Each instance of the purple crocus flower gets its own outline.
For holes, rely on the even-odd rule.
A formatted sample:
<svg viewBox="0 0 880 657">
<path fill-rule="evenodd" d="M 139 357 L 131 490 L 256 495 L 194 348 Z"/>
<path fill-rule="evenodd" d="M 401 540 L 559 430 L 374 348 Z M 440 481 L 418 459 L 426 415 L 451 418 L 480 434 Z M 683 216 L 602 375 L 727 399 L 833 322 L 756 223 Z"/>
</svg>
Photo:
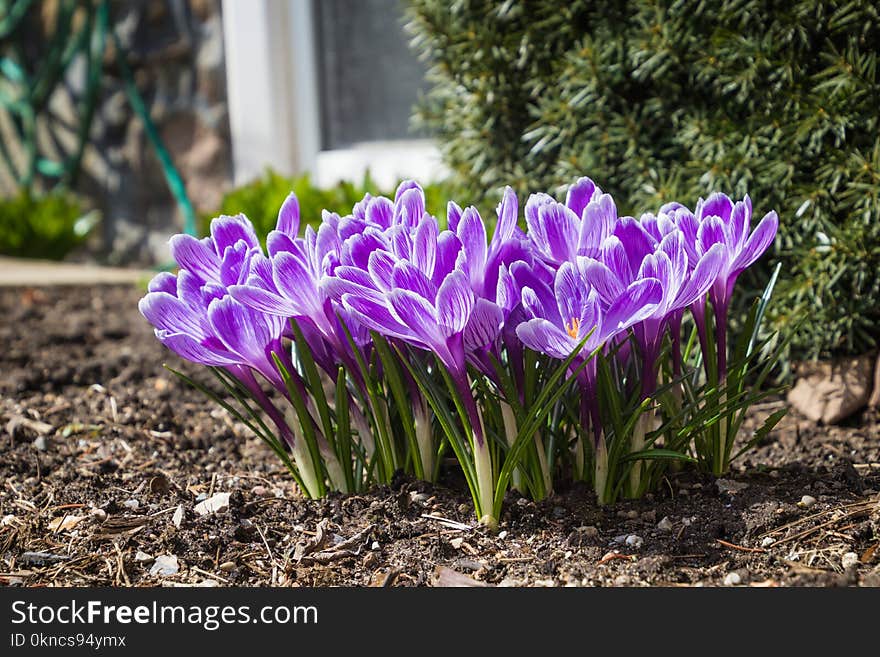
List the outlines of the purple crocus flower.
<svg viewBox="0 0 880 657">
<path fill-rule="evenodd" d="M 274 364 L 273 355 L 286 359 L 281 339 L 284 328 L 283 319 L 256 311 L 234 300 L 228 293 L 229 288 L 243 281 L 256 269 L 267 266 L 252 225 L 242 214 L 234 217 L 221 216 L 211 223 L 211 236 L 200 240 L 188 235 L 175 235 L 170 242 L 172 254 L 181 269 L 177 275 L 166 272 L 160 273 L 149 283 L 147 295 L 139 301 L 139 310 L 154 327 L 157 338 L 167 347 L 185 359 L 201 364 L 224 368 L 250 391 L 278 427 L 288 444 L 293 444 L 293 436 L 283 418 L 265 394 L 253 374 L 257 372 L 285 395 L 286 388 Z"/>
<path fill-rule="evenodd" d="M 588 178 L 581 178 L 569 189 L 565 204 L 558 202 L 547 194 L 533 194 L 526 203 L 525 213 L 529 236 L 536 256 L 555 270 L 564 262 L 573 262 L 577 256 L 595 257 L 603 241 L 612 234 L 617 222 L 617 210 L 612 198 L 604 193 Z"/>
<path fill-rule="evenodd" d="M 637 323 L 650 317 L 662 299 L 662 284 L 657 278 L 640 278 L 621 288 L 618 294 L 604 310 L 599 291 L 590 282 L 585 268 L 589 261 L 583 257 L 577 264 L 568 262 L 561 266 L 555 277 L 552 304 L 546 294 L 540 295 L 530 288 L 523 289 L 523 304 L 534 317 L 518 326 L 517 333 L 525 346 L 559 359 L 567 359 L 586 337 L 585 353 L 589 353 Z"/>
<path fill-rule="evenodd" d="M 650 396 L 655 389 L 663 336 L 671 317 L 705 295 L 716 279 L 722 263 L 721 247 L 712 247 L 698 257 L 693 268 L 689 268 L 683 232 L 662 212 L 657 220 L 652 214 L 639 221 L 627 216 L 620 220 L 613 235 L 603 242 L 598 259 L 585 259 L 583 266 L 586 277 L 597 290 L 604 305 L 609 305 L 623 293 L 625 287 L 636 281 L 648 278 L 659 280 L 661 288 L 661 296 L 651 314 L 633 327 L 641 353 L 643 366 L 642 377 L 643 398 Z"/>
<path fill-rule="evenodd" d="M 247 279 L 240 284 L 231 286 L 229 292 L 237 301 L 260 312 L 287 320 L 294 319 L 301 330 L 315 359 L 324 370 L 334 377 L 339 361 L 354 362 L 346 332 L 346 327 L 358 344 L 363 346 L 370 340 L 365 331 L 340 308 L 332 303 L 319 284 L 322 276 L 331 271 L 339 264 L 343 233 L 358 229 L 363 222 L 353 217 L 344 218 L 325 212 L 324 221 L 317 231 L 307 225 L 303 238 L 297 238 L 300 214 L 297 198 L 291 193 L 280 209 L 275 230 L 271 231 L 267 239 L 269 258 L 258 267 L 254 267 Z"/>
<path fill-rule="evenodd" d="M 695 215 L 682 208 L 675 210 L 675 220 L 685 236 L 684 243 L 690 263 L 694 263 L 711 249 L 718 247 L 721 251 L 721 264 L 718 275 L 709 291 L 709 296 L 715 315 L 716 337 L 718 344 L 718 371 L 721 381 L 726 377 L 727 364 L 726 343 L 727 318 L 732 292 L 739 275 L 762 255 L 774 240 L 778 227 L 778 217 L 775 211 L 768 212 L 752 231 L 751 229 L 752 203 L 748 195 L 735 203 L 726 194 L 716 193 L 698 201 Z M 692 308 L 702 342 L 706 341 L 703 303 L 698 300 Z"/>
</svg>

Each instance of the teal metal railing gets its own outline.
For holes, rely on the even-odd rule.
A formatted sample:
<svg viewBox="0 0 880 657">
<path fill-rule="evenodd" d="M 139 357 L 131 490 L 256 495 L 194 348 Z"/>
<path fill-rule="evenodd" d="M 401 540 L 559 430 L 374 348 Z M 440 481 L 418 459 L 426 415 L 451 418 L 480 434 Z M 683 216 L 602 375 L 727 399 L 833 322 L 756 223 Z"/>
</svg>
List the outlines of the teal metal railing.
<svg viewBox="0 0 880 657">
<path fill-rule="evenodd" d="M 42 5 L 31 0 L 0 0 L 0 113 L 4 122 L 4 139 L 0 139 L 0 163 L 19 187 L 30 191 L 39 183 L 46 187 L 73 187 L 80 172 L 104 80 L 104 62 L 112 56 L 124 82 L 126 96 L 136 116 L 142 121 L 148 138 L 161 164 L 165 180 L 183 216 L 183 231 L 194 236 L 197 231 L 196 216 L 182 179 L 150 116 L 127 60 L 127 54 L 110 22 L 110 0 L 56 0 L 53 28 L 46 37 L 38 63 L 29 61 L 24 43 L 29 36 L 27 21 L 37 17 Z M 53 93 L 69 80 L 71 65 L 80 58 L 85 62 L 81 91 L 78 96 L 74 122 L 75 144 L 60 156 L 41 147 L 38 132 L 38 121 L 53 121 L 49 103 Z"/>
</svg>

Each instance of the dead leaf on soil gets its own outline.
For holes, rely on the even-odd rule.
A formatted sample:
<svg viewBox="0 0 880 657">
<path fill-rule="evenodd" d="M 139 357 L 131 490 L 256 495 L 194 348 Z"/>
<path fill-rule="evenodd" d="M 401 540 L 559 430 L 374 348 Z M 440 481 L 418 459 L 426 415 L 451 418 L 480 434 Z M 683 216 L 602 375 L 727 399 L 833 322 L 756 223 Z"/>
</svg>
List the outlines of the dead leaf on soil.
<svg viewBox="0 0 880 657">
<path fill-rule="evenodd" d="M 52 532 L 65 531 L 71 530 L 75 528 L 77 524 L 86 519 L 86 516 L 64 515 L 51 520 L 48 526 Z"/>
<path fill-rule="evenodd" d="M 124 536 L 128 537 L 133 535 L 142 529 L 148 522 L 148 518 L 136 516 L 122 516 L 118 517 L 110 517 L 103 523 L 95 533 L 93 538 L 98 539 L 112 539 Z"/>
<path fill-rule="evenodd" d="M 433 573 L 432 586 L 437 587 L 487 587 L 486 583 L 478 581 L 472 577 L 454 570 L 445 566 L 438 566 Z"/>
</svg>

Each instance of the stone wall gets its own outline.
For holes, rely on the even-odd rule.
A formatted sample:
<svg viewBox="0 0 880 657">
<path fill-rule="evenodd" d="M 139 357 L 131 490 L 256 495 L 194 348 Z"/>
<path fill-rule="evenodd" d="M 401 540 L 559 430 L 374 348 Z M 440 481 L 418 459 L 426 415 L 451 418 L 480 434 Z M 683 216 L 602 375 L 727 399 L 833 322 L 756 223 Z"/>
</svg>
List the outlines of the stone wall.
<svg viewBox="0 0 880 657">
<path fill-rule="evenodd" d="M 198 213 L 216 209 L 233 176 L 227 107 L 220 0 L 154 0 L 137 2 L 113 3 L 115 27 L 135 74 L 136 82 L 162 138 L 184 180 L 190 198 Z M 101 205 L 104 218 L 101 248 L 111 261 L 161 262 L 167 258 L 167 236 L 181 229 L 184 221 L 168 188 L 159 160 L 125 93 L 123 80 L 113 66 L 106 67 L 101 103 L 92 132 L 92 145 L 84 161 L 81 190 Z"/>
<path fill-rule="evenodd" d="M 128 0 L 110 2 L 110 21 L 145 104 L 182 178 L 197 213 L 214 211 L 233 178 L 225 77 L 221 0 Z M 127 263 L 151 264 L 168 262 L 167 236 L 182 229 L 183 219 L 166 181 L 160 161 L 141 121 L 131 104 L 113 40 L 108 37 L 101 62 L 96 109 L 74 190 L 103 214 L 102 226 L 88 246 L 92 255 L 114 264 Z M 37 152 L 55 162 L 66 162 L 79 143 L 77 128 L 88 92 L 87 57 L 80 51 L 51 91 L 47 105 L 37 110 Z M 3 53 L 16 56 L 32 81 L 38 79 L 55 43 L 70 43 L 62 24 L 66 0 L 43 0 L 33 4 Z M 27 143 L 6 114 L 0 112 L 0 138 L 18 163 L 26 162 Z M 0 166 L 0 194 L 16 194 L 18 182 Z M 70 34 L 87 24 L 87 3 L 76 4 Z M 56 178 L 37 179 L 36 189 L 54 186 Z"/>
</svg>

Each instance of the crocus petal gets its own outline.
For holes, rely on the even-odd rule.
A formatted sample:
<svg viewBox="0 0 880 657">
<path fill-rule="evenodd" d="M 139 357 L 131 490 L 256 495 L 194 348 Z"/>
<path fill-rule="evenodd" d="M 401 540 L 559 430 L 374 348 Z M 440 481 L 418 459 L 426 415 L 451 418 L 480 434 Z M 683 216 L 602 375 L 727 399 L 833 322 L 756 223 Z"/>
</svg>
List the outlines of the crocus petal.
<svg viewBox="0 0 880 657">
<path fill-rule="evenodd" d="M 423 194 L 422 188 L 419 183 L 413 180 L 402 180 L 399 184 L 395 192 L 394 200 L 395 204 L 401 202 L 403 195 L 410 190 L 414 190 L 419 193 Z"/>
<path fill-rule="evenodd" d="M 733 203 L 727 195 L 722 193 L 713 193 L 704 202 L 701 198 L 697 205 L 697 218 L 702 222 L 707 218 L 713 216 L 717 217 L 725 222 L 730 218 L 733 207 Z"/>
<path fill-rule="evenodd" d="M 189 235 L 179 234 L 172 237 L 169 243 L 172 256 L 181 269 L 186 269 L 199 276 L 202 280 L 220 282 L 220 258 L 214 249 L 213 241 L 207 237 L 199 240 Z"/>
<path fill-rule="evenodd" d="M 285 317 L 296 316 L 302 312 L 300 308 L 289 300 L 279 295 L 258 287 L 247 285 L 233 285 L 228 290 L 230 295 L 238 302 L 258 312 Z"/>
<path fill-rule="evenodd" d="M 557 263 L 573 260 L 576 254 L 578 238 L 578 219 L 570 209 L 559 202 L 542 206 L 539 210 L 540 222 L 543 228 L 544 242 L 539 245 L 544 256 Z"/>
<path fill-rule="evenodd" d="M 335 227 L 328 223 L 322 223 L 317 232 L 315 258 L 314 263 L 323 269 L 329 256 L 338 260 L 339 254 L 342 245 L 337 231 Z"/>
<path fill-rule="evenodd" d="M 225 286 L 243 283 L 248 274 L 247 264 L 249 247 L 247 243 L 240 239 L 236 244 L 226 248 L 221 259 L 220 278 L 220 282 Z"/>
<path fill-rule="evenodd" d="M 396 261 L 394 257 L 386 251 L 383 250 L 373 251 L 369 258 L 368 265 L 368 271 L 375 287 L 380 290 L 385 291 L 391 289 L 393 272 Z"/>
<path fill-rule="evenodd" d="M 240 363 L 240 359 L 226 350 L 206 346 L 190 335 L 179 333 L 170 333 L 163 331 L 156 331 L 157 338 L 168 348 L 186 360 L 209 366 L 226 366 Z"/>
<path fill-rule="evenodd" d="M 199 276 L 187 270 L 181 270 L 178 275 L 177 280 L 177 284 L 176 297 L 189 307 L 194 312 L 199 312 L 204 314 L 210 300 L 206 301 L 204 292 L 207 285 Z M 225 286 L 221 286 L 222 292 L 219 296 L 225 296 L 226 292 Z"/>
<path fill-rule="evenodd" d="M 639 221 L 631 217 L 622 217 L 617 224 L 614 233 L 619 239 L 624 249 L 631 267 L 631 271 L 635 271 L 645 256 L 655 251 L 656 241 L 642 226 Z M 611 266 L 607 259 L 605 263 Z M 616 271 L 620 277 L 621 272 Z"/>
<path fill-rule="evenodd" d="M 380 303 L 370 299 L 348 294 L 344 294 L 341 300 L 343 307 L 365 327 L 391 337 L 401 338 L 409 341 L 415 336 L 410 328 L 399 322 L 384 303 Z"/>
<path fill-rule="evenodd" d="M 682 232 L 676 229 L 663 237 L 659 244 L 658 251 L 664 253 L 669 259 L 671 280 L 674 284 L 676 291 L 683 284 L 688 268 L 688 257 L 684 247 L 684 238 Z"/>
<path fill-rule="evenodd" d="M 462 246 L 461 242 L 453 232 L 447 230 L 440 233 L 437 243 L 437 253 L 435 259 L 434 271 L 432 277 L 434 284 L 439 286 L 442 281 L 455 267 L 459 255 L 462 251 Z"/>
<path fill-rule="evenodd" d="M 738 273 L 752 264 L 762 255 L 774 240 L 778 227 L 778 216 L 774 210 L 765 215 L 748 238 L 742 251 L 738 254 L 731 267 L 732 273 Z"/>
<path fill-rule="evenodd" d="M 579 318 L 577 341 L 583 340 L 592 331 L 594 331 L 590 338 L 590 342 L 595 342 L 601 321 L 601 309 L 599 301 L 599 295 L 595 290 L 591 290 L 584 302 Z"/>
<path fill-rule="evenodd" d="M 617 278 L 622 284 L 627 284 L 633 280 L 635 272 L 628 255 L 626 248 L 620 238 L 615 235 L 611 235 L 603 242 L 600 253 L 600 259 L 605 265 Z M 641 261 L 647 253 L 638 257 L 634 262 L 635 267 L 638 267 Z"/>
<path fill-rule="evenodd" d="M 455 233 L 462 215 L 462 208 L 452 200 L 447 203 L 447 229 Z"/>
<path fill-rule="evenodd" d="M 437 288 L 420 270 L 411 263 L 407 261 L 399 261 L 394 267 L 392 274 L 392 281 L 393 287 L 408 290 L 416 293 L 430 303 L 433 303 L 437 294 Z"/>
<path fill-rule="evenodd" d="M 640 279 L 629 285 L 623 295 L 611 304 L 603 319 L 600 338 L 600 342 L 604 342 L 609 338 L 637 323 L 648 319 L 654 312 L 662 296 L 662 287 L 658 279 Z"/>
<path fill-rule="evenodd" d="M 413 263 L 423 274 L 429 278 L 433 275 L 437 249 L 437 243 L 439 231 L 436 221 L 431 218 L 421 221 L 417 227 L 413 242 L 413 250 L 412 259 Z"/>
<path fill-rule="evenodd" d="M 423 190 L 415 183 L 410 183 L 416 186 L 408 188 L 401 193 L 399 187 L 394 207 L 394 221 L 401 223 L 411 228 L 416 226 L 425 213 L 425 200 Z M 402 183 L 401 187 L 406 183 Z"/>
<path fill-rule="evenodd" d="M 606 306 L 611 304 L 615 300 L 624 292 L 625 286 L 618 276 L 608 267 L 602 262 L 588 258 L 579 258 L 578 261 L 582 274 L 587 282 L 594 288 Z"/>
<path fill-rule="evenodd" d="M 728 242 L 733 250 L 737 253 L 742 250 L 748 236 L 749 229 L 751 218 L 751 203 L 746 204 L 745 201 L 740 201 L 735 204 L 729 221 L 727 225 L 729 240 Z"/>
<path fill-rule="evenodd" d="M 165 292 L 176 296 L 177 284 L 177 277 L 173 274 L 169 272 L 161 272 L 154 277 L 148 284 L 148 292 Z"/>
<path fill-rule="evenodd" d="M 273 281 L 280 294 L 288 298 L 295 307 L 299 309 L 298 314 L 309 315 L 317 311 L 321 305 L 316 293 L 316 280 L 312 274 L 299 259 L 288 253 L 279 253 L 273 260 Z"/>
<path fill-rule="evenodd" d="M 566 359 L 577 345 L 576 341 L 560 328 L 546 319 L 537 318 L 521 323 L 516 330 L 517 335 L 524 345 L 535 351 L 543 353 L 559 359 Z"/>
<path fill-rule="evenodd" d="M 394 316 L 398 319 L 400 323 L 406 326 L 417 336 L 428 345 L 434 347 L 445 343 L 440 330 L 434 308 L 421 296 L 409 290 L 396 289 L 388 292 L 388 299 Z"/>
<path fill-rule="evenodd" d="M 205 330 L 203 324 L 204 318 L 181 300 L 167 292 L 150 292 L 139 301 L 138 307 L 141 313 L 155 328 L 164 330 L 174 333 L 186 333 L 196 337 L 205 335 Z"/>
<path fill-rule="evenodd" d="M 476 299 L 474 307 L 463 333 L 464 344 L 466 351 L 473 351 L 492 345 L 500 334 L 503 322 L 503 313 L 501 308 L 496 304 L 484 298 Z"/>
<path fill-rule="evenodd" d="M 465 255 L 467 269 L 473 282 L 483 275 L 486 266 L 487 252 L 486 233 L 485 226 L 477 210 L 472 206 L 465 209 L 457 228 L 457 235 L 462 244 Z"/>
<path fill-rule="evenodd" d="M 381 238 L 368 229 L 362 234 L 357 234 L 350 237 L 344 242 L 340 257 L 340 262 L 345 265 L 351 265 L 367 270 L 370 255 L 377 250 L 387 250 L 388 246 Z"/>
<path fill-rule="evenodd" d="M 300 207 L 295 193 L 291 192 L 287 197 L 279 209 L 276 226 L 276 230 L 287 235 L 291 238 L 295 238 L 299 230 L 300 222 Z"/>
<path fill-rule="evenodd" d="M 208 321 L 218 339 L 232 352 L 242 357 L 243 362 L 249 364 L 266 373 L 269 362 L 267 350 L 271 343 L 280 337 L 283 326 L 283 318 L 266 316 L 249 308 L 228 296 L 224 298 L 212 301 L 208 311 Z"/>
<path fill-rule="evenodd" d="M 450 335 L 463 331 L 468 322 L 475 303 L 474 295 L 467 279 L 461 271 L 452 271 L 441 284 L 436 296 L 436 310 L 438 322 L 447 328 Z"/>
<path fill-rule="evenodd" d="M 697 249 L 699 223 L 695 216 L 686 208 L 681 208 L 674 213 L 674 221 L 683 234 L 683 243 L 689 262 L 689 267 L 694 267 L 699 257 Z"/>
<path fill-rule="evenodd" d="M 497 208 L 497 214 L 498 220 L 493 237 L 493 243 L 501 243 L 510 239 L 513 235 L 517 224 L 518 204 L 517 198 L 515 193 L 511 187 L 507 186 L 504 191 L 502 199 Z"/>
<path fill-rule="evenodd" d="M 403 259 L 411 259 L 412 251 L 411 227 L 403 224 L 393 226 L 389 234 L 392 252 L 396 258 Z"/>
<path fill-rule="evenodd" d="M 250 247 L 258 247 L 259 243 L 252 223 L 242 213 L 234 216 L 222 215 L 212 220 L 210 227 L 211 236 L 215 244 L 217 254 L 223 254 L 227 247 L 235 245 L 238 241 L 242 240 Z"/>
<path fill-rule="evenodd" d="M 562 321 L 568 326 L 572 325 L 574 319 L 579 319 L 586 294 L 584 281 L 573 263 L 564 262 L 558 270 L 554 283 L 554 293 Z"/>
<path fill-rule="evenodd" d="M 697 233 L 698 243 L 698 254 L 706 253 L 713 244 L 723 244 L 727 250 L 730 246 L 727 244 L 723 221 L 716 216 L 712 215 L 705 219 L 701 222 Z"/>
<path fill-rule="evenodd" d="M 604 240 L 613 233 L 617 220 L 617 209 L 611 196 L 607 194 L 601 194 L 586 206 L 583 211 L 578 240 L 578 254 L 583 256 L 596 257 Z"/>
<path fill-rule="evenodd" d="M 394 207 L 391 201 L 384 197 L 375 197 L 370 201 L 365 213 L 365 218 L 367 222 L 385 229 L 389 227 L 393 219 Z"/>
<path fill-rule="evenodd" d="M 716 281 L 725 262 L 725 247 L 720 244 L 715 244 L 701 257 L 683 289 L 681 289 L 671 309 L 683 308 L 690 305 L 705 295 Z"/>
<path fill-rule="evenodd" d="M 296 244 L 295 240 L 289 235 L 277 230 L 273 230 L 268 234 L 266 242 L 267 250 L 270 257 L 280 252 L 291 252 L 300 251 Z"/>
<path fill-rule="evenodd" d="M 583 211 L 592 200 L 595 195 L 602 192 L 589 177 L 581 177 L 568 189 L 565 204 L 578 218 L 582 217 Z"/>
<path fill-rule="evenodd" d="M 502 264 L 499 268 L 499 273 L 497 282 L 495 299 L 497 304 L 507 313 L 518 304 L 520 303 L 520 292 L 515 280 L 507 266 Z"/>
</svg>

